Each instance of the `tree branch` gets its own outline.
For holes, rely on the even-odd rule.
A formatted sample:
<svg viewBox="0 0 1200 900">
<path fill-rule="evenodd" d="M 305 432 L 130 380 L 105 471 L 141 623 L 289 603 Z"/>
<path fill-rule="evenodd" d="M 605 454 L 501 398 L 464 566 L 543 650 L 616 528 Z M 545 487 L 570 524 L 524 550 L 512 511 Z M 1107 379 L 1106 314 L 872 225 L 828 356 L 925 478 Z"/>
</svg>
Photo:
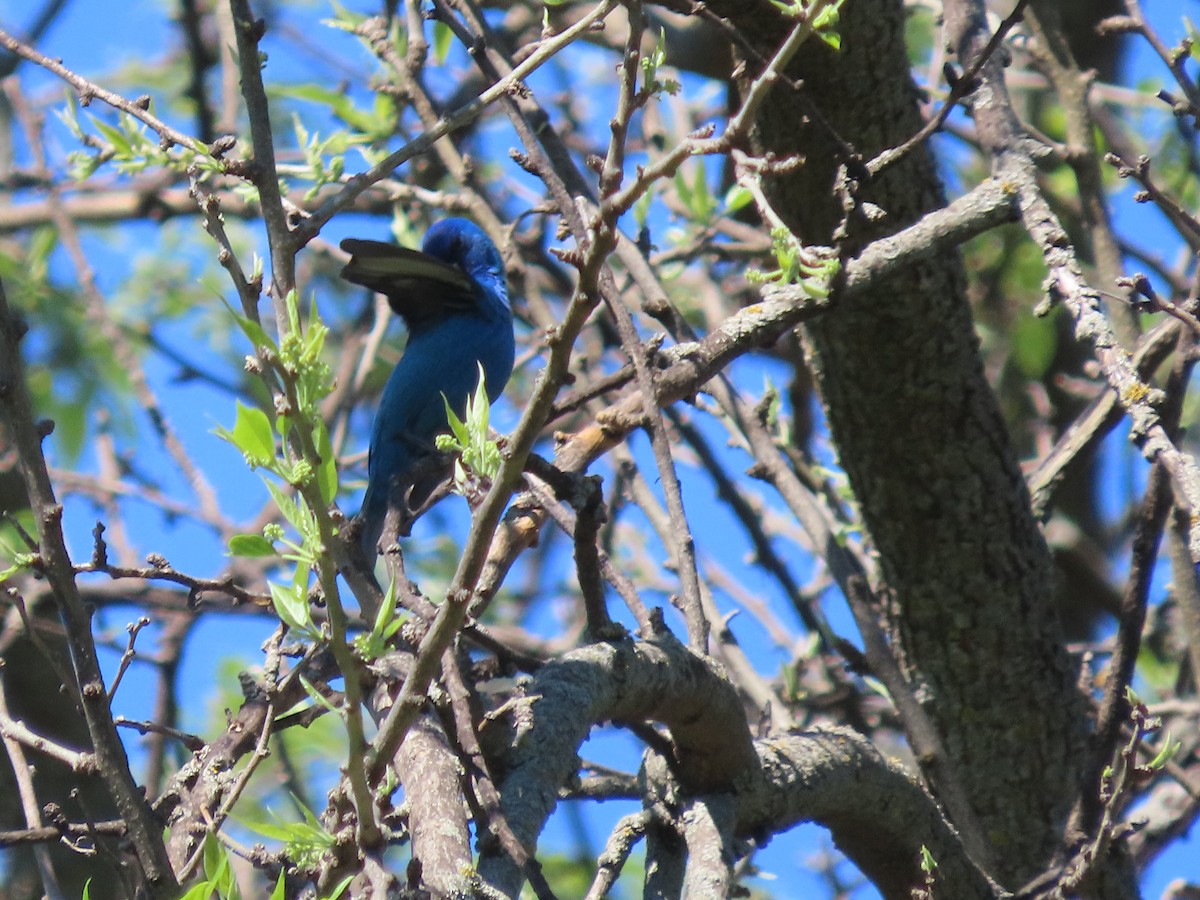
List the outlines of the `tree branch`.
<svg viewBox="0 0 1200 900">
<path fill-rule="evenodd" d="M 66 633 L 97 765 L 119 811 L 127 820 L 131 838 L 152 897 L 171 898 L 179 890 L 162 840 L 161 829 L 130 771 L 128 759 L 113 722 L 91 630 L 91 618 L 80 597 L 61 530 L 62 507 L 57 503 L 40 445 L 45 435 L 34 422 L 31 403 L 21 365 L 20 344 L 26 328 L 11 310 L 1 283 L 0 286 L 0 411 L 20 460 L 25 486 L 40 531 L 39 567 L 52 587 Z"/>
</svg>

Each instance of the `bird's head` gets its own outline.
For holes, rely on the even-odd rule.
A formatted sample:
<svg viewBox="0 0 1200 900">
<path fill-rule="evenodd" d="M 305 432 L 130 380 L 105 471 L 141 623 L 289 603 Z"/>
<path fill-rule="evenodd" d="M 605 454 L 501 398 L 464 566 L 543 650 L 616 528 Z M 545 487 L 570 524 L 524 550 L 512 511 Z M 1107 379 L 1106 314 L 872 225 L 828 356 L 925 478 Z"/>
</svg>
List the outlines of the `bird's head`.
<svg viewBox="0 0 1200 900">
<path fill-rule="evenodd" d="M 457 218 L 449 218 L 437 222 L 428 229 L 423 242 L 422 251 L 435 258 L 460 268 L 477 280 L 494 280 L 503 285 L 505 281 L 505 266 L 500 252 L 483 230 L 470 221 Z"/>
</svg>

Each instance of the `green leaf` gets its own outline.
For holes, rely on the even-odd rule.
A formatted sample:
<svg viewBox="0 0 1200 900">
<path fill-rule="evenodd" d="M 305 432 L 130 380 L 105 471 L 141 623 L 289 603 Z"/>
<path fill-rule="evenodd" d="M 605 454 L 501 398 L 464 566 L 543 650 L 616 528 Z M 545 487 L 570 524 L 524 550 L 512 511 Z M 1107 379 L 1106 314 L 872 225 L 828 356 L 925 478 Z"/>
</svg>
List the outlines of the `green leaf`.
<svg viewBox="0 0 1200 900">
<path fill-rule="evenodd" d="M 298 147 L 306 147 L 309 143 L 309 135 L 298 114 L 293 114 L 293 128 L 296 135 Z"/>
<path fill-rule="evenodd" d="M 392 619 L 396 617 L 396 610 L 395 583 L 393 579 L 389 584 L 388 589 L 377 613 L 373 627 L 373 633 L 384 633 Z"/>
<path fill-rule="evenodd" d="M 439 65 L 444 65 L 446 61 L 454 36 L 450 27 L 440 20 L 434 22 L 433 39 L 434 58 Z"/>
<path fill-rule="evenodd" d="M 1151 770 L 1158 770 L 1164 767 L 1178 752 L 1181 748 L 1182 742 L 1177 740 L 1173 742 L 1169 730 L 1164 737 L 1162 747 L 1155 757 L 1146 764 Z"/>
<path fill-rule="evenodd" d="M 817 30 L 814 34 L 829 46 L 836 51 L 840 51 L 841 47 L 841 38 L 840 33 L 833 31 Z"/>
<path fill-rule="evenodd" d="M 267 466 L 275 460 L 275 446 L 274 433 L 269 419 L 263 411 L 255 407 L 245 405 L 239 400 L 237 404 L 237 415 L 232 434 L 233 442 L 247 457 L 252 463 Z"/>
<path fill-rule="evenodd" d="M 22 552 L 12 554 L 13 564 L 0 572 L 0 582 L 5 581 L 24 569 L 30 565 L 36 557 L 35 554 Z"/>
<path fill-rule="evenodd" d="M 336 15 L 335 19 L 322 20 L 322 24 L 328 27 L 352 31 L 368 16 L 350 11 L 334 0 L 330 4 Z"/>
<path fill-rule="evenodd" d="M 205 834 L 202 857 L 204 870 L 209 883 L 221 898 L 231 897 L 236 889 L 233 883 L 228 852 L 212 832 Z"/>
<path fill-rule="evenodd" d="M 312 701 L 327 711 L 335 715 L 340 715 L 340 710 L 307 679 L 302 674 L 299 679 L 303 687 Z"/>
<path fill-rule="evenodd" d="M 338 900 L 353 880 L 354 875 L 348 875 L 342 879 L 335 888 L 333 892 L 321 900 Z"/>
<path fill-rule="evenodd" d="M 289 332 L 289 336 L 301 334 L 301 326 L 298 305 L 298 294 L 295 288 L 289 290 L 285 298 L 285 306 L 288 316 Z"/>
<path fill-rule="evenodd" d="M 459 418 L 450 405 L 444 393 L 442 393 L 442 397 L 448 424 L 456 444 L 453 448 L 461 451 L 470 445 L 470 433 L 465 423 Z"/>
<path fill-rule="evenodd" d="M 705 223 L 711 216 L 717 205 L 709 189 L 705 164 L 700 160 L 693 160 L 690 164 L 694 172 L 690 184 L 683 166 L 675 174 L 674 182 L 680 198 L 688 211 L 690 220 L 695 224 Z"/>
<path fill-rule="evenodd" d="M 1200 34 L 1189 17 L 1184 16 L 1183 19 L 1184 28 L 1189 42 L 1188 48 L 1189 52 L 1193 59 L 1200 60 Z"/>
<path fill-rule="evenodd" d="M 468 398 L 465 420 L 460 420 L 454 412 L 443 394 L 443 400 L 451 435 L 438 435 L 435 439 L 435 445 L 439 451 L 460 454 L 455 464 L 455 486 L 461 493 L 466 486 L 468 470 L 492 479 L 499 471 L 503 459 L 497 445 L 489 436 L 490 401 L 487 395 L 485 373 L 479 364 L 477 386 L 472 396 Z"/>
<path fill-rule="evenodd" d="M 85 181 L 98 170 L 101 163 L 100 157 L 87 154 L 80 151 L 73 151 L 67 155 L 69 172 L 72 179 L 79 182 Z"/>
<path fill-rule="evenodd" d="M 886 686 L 882 682 L 875 678 L 868 676 L 864 678 L 864 684 L 881 697 L 892 703 L 892 697 Z"/>
<path fill-rule="evenodd" d="M 238 823 L 250 830 L 264 837 L 274 840 L 286 841 L 292 836 L 292 828 L 290 824 L 276 824 L 265 822 L 258 822 L 237 818 Z"/>
<path fill-rule="evenodd" d="M 294 802 L 300 807 L 306 821 L 289 823 L 280 821 L 273 813 L 267 812 L 277 820 L 275 824 L 237 820 L 249 829 L 265 836 L 285 843 L 285 854 L 291 859 L 304 866 L 315 864 L 323 853 L 334 846 L 335 838 L 323 829 L 318 819 L 297 798 L 293 797 Z"/>
<path fill-rule="evenodd" d="M 486 394 L 485 381 L 485 374 L 481 363 L 477 363 L 478 378 L 476 388 L 468 404 L 468 417 L 471 424 L 472 433 L 477 436 L 486 436 L 488 431 L 490 419 L 490 402 Z"/>
<path fill-rule="evenodd" d="M 323 420 L 317 419 L 315 439 L 317 452 L 320 457 L 320 463 L 317 473 L 318 486 L 323 500 L 326 504 L 332 503 L 338 492 L 338 479 L 337 462 L 328 428 Z"/>
<path fill-rule="evenodd" d="M 129 157 L 134 153 L 132 145 L 127 136 L 120 130 L 107 124 L 95 117 L 91 117 L 94 126 L 106 139 L 112 146 L 118 156 Z"/>
<path fill-rule="evenodd" d="M 26 263 L 31 274 L 38 279 L 42 279 L 46 277 L 50 255 L 58 243 L 58 229 L 50 227 L 36 228 L 31 237 L 27 248 Z"/>
<path fill-rule="evenodd" d="M 270 350 L 273 354 L 278 355 L 279 349 L 275 342 L 267 333 L 259 323 L 239 313 L 225 300 L 218 290 L 218 295 L 243 332 L 256 348 Z M 261 271 L 257 273 L 261 278 Z M 256 255 L 256 265 L 258 260 Z"/>
<path fill-rule="evenodd" d="M 285 874 L 286 868 L 280 870 L 280 872 L 275 886 L 270 896 L 269 900 L 287 900 L 286 895 L 286 883 Z"/>
<path fill-rule="evenodd" d="M 332 846 L 332 837 L 325 832 L 320 822 L 312 811 L 296 797 L 292 797 L 301 811 L 307 824 L 315 834 L 330 840 L 330 846 Z"/>
<path fill-rule="evenodd" d="M 658 69 L 662 66 L 666 59 L 665 40 L 665 28 L 660 30 L 658 40 L 654 49 L 649 53 L 643 56 L 640 62 L 643 72 L 643 89 L 650 93 L 658 89 L 657 76 Z"/>
<path fill-rule="evenodd" d="M 78 106 L 75 95 L 69 88 L 65 90 L 66 102 L 64 106 L 57 111 L 57 115 L 75 138 L 81 142 L 84 138 L 84 133 L 78 121 Z"/>
<path fill-rule="evenodd" d="M 206 880 L 198 883 L 189 889 L 181 896 L 180 900 L 209 900 L 216 887 Z"/>
<path fill-rule="evenodd" d="M 841 50 L 841 37 L 837 29 L 840 22 L 840 12 L 841 0 L 822 9 L 812 21 L 812 26 L 817 36 L 828 45 L 836 50 Z"/>
<path fill-rule="evenodd" d="M 239 534 L 230 538 L 228 543 L 229 549 L 229 555 L 236 557 L 266 557 L 276 555 L 276 551 L 271 542 L 261 535 L 257 534 Z"/>
<path fill-rule="evenodd" d="M 749 190 L 738 184 L 734 184 L 726 193 L 723 203 L 727 213 L 733 213 L 738 211 L 747 206 L 753 202 L 753 195 Z"/>
<path fill-rule="evenodd" d="M 369 139 L 379 139 L 388 137 L 394 129 L 396 115 L 394 104 L 389 101 L 384 105 L 376 103 L 372 111 L 367 112 L 356 107 L 351 97 L 340 91 L 311 83 L 307 84 L 269 87 L 267 92 L 273 97 L 285 97 L 313 103 L 326 107 L 338 119 Z M 339 138 L 349 142 L 355 139 L 340 133 Z M 300 142 L 300 146 L 305 146 L 306 138 Z"/>
<path fill-rule="evenodd" d="M 302 635 L 317 636 L 317 630 L 312 619 L 307 593 L 307 588 L 304 584 L 284 586 L 270 580 L 268 584 L 276 612 L 280 619 L 290 630 Z M 307 571 L 307 566 L 301 568 Z"/>
<path fill-rule="evenodd" d="M 298 495 L 294 500 L 284 491 L 272 482 L 264 478 L 268 490 L 284 517 L 304 540 L 315 535 L 316 531 L 314 519 L 302 496 Z"/>
<path fill-rule="evenodd" d="M 921 868 L 924 873 L 929 874 L 933 872 L 938 868 L 938 864 L 931 852 L 924 844 L 920 847 L 921 863 Z"/>
<path fill-rule="evenodd" d="M 310 299 L 310 305 L 308 317 L 309 328 L 304 345 L 303 358 L 306 362 L 314 362 L 318 361 L 323 351 L 329 330 L 321 320 L 316 302 L 315 292 Z"/>
<path fill-rule="evenodd" d="M 286 442 L 293 424 L 292 416 L 281 414 L 275 419 L 275 428 L 282 441 Z"/>
<path fill-rule="evenodd" d="M 396 610 L 395 581 L 389 583 L 388 589 L 376 615 L 371 632 L 356 639 L 354 644 L 362 657 L 368 661 L 380 658 L 388 651 L 390 640 L 404 623 L 406 616 Z"/>
</svg>

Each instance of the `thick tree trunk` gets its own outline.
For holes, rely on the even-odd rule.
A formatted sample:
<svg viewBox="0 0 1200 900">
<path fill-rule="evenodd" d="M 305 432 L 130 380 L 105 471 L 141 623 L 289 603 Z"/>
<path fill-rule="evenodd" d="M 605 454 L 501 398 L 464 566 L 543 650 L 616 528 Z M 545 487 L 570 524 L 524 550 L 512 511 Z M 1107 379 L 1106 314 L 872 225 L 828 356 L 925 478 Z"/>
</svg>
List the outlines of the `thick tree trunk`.
<svg viewBox="0 0 1200 900">
<path fill-rule="evenodd" d="M 994 394 L 985 379 L 965 292 L 965 276 L 956 254 L 910 268 L 868 296 L 840 305 L 805 329 L 805 350 L 843 466 L 852 483 L 872 544 L 878 552 L 887 602 L 883 611 L 908 677 L 942 736 L 950 762 L 990 845 L 992 871 L 1011 889 L 1039 871 L 1052 853 L 1076 789 L 1085 731 L 1084 711 L 1054 613 L 1051 558 L 1030 510 L 1027 492 Z M 802 92 L 776 88 L 758 118 L 756 151 L 807 157 L 797 174 L 771 182 L 771 198 L 804 243 L 830 244 L 842 214 L 833 184 L 844 157 L 829 127 L 867 160 L 913 135 L 922 125 L 905 50 L 903 4 L 897 0 L 852 0 L 842 12 L 840 53 L 815 40 L 807 43 L 787 74 L 804 81 Z M 850 255 L 874 238 L 899 229 L 945 203 L 942 188 L 926 144 L 859 189 L 858 198 L 882 208 L 886 217 L 872 222 L 856 213 L 843 246 Z M 786 32 L 786 23 L 770 3 L 709 2 L 749 37 L 763 57 L 769 57 Z M 746 79 L 761 71 L 762 61 L 747 59 Z"/>
</svg>

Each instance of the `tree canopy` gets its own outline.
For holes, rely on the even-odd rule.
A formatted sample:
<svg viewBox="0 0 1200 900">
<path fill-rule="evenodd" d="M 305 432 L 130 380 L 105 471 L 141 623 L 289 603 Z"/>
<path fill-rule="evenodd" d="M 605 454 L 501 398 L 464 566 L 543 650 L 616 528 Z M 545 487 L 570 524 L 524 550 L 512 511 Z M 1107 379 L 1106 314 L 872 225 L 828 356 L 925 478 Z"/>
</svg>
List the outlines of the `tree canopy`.
<svg viewBox="0 0 1200 900">
<path fill-rule="evenodd" d="M 1200 326 L 1197 34 L 1182 12 L 1128 2 L 823 0 L 299 3 L 205 0 L 113 6 L 49 1 L 0 16 L 0 726 L 0 897 L 839 897 L 1200 897 L 1185 843 L 1200 809 L 1200 489 L 1189 390 Z M 414 247 L 447 216 L 475 221 L 502 252 L 518 341 L 513 378 L 490 410 L 482 389 L 421 472 L 433 494 L 409 515 L 389 515 L 384 557 L 373 567 L 358 542 L 370 420 L 405 339 L 386 298 L 341 279 L 346 236 Z"/>
</svg>

